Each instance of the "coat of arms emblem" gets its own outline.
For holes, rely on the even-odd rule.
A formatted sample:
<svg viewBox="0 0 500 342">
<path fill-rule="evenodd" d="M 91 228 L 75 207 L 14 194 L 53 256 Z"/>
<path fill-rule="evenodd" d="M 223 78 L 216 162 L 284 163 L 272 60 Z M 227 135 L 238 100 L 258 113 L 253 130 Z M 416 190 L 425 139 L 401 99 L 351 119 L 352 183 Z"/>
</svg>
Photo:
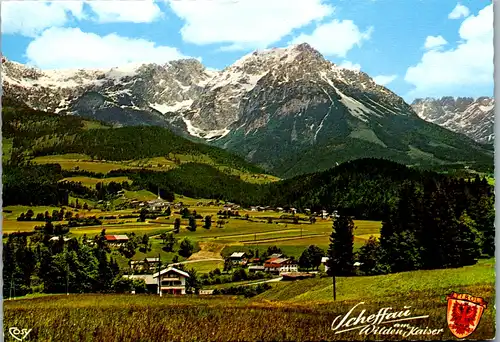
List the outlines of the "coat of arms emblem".
<svg viewBox="0 0 500 342">
<path fill-rule="evenodd" d="M 447 317 L 448 326 L 453 335 L 461 339 L 466 337 L 473 333 L 477 327 L 479 323 L 483 313 L 487 306 L 487 302 L 481 297 L 476 297 L 466 294 L 460 294 L 453 292 L 445 298 L 448 300 Z"/>
</svg>

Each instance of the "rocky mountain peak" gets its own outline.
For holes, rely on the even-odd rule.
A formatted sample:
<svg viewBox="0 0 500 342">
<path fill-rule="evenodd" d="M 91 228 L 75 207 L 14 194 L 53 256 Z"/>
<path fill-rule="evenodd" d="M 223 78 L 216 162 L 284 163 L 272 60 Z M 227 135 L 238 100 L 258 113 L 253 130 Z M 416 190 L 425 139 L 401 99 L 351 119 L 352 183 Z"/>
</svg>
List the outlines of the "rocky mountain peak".
<svg viewBox="0 0 500 342">
<path fill-rule="evenodd" d="M 241 126 L 245 126 L 245 134 L 265 126 L 276 117 L 301 117 L 312 131 L 310 142 L 325 132 L 326 121 L 332 115 L 320 112 L 343 108 L 355 118 L 368 122 L 371 116 L 400 115 L 414 115 L 412 109 L 399 97 L 385 88 L 378 85 L 366 73 L 341 67 L 327 60 L 315 49 L 306 43 L 284 47 L 259 50 L 244 56 L 221 71 L 209 71 L 197 59 L 185 59 L 169 62 L 162 65 L 152 63 L 127 65 L 109 69 L 88 70 L 40 70 L 17 64 L 11 67 L 15 76 L 5 80 L 8 89 L 34 108 L 69 114 L 114 117 L 123 124 L 141 122 L 133 115 L 146 116 L 145 123 L 163 121 L 169 123 L 175 122 L 190 135 L 211 139 L 222 136 Z M 308 108 L 316 108 L 314 118 L 308 118 Z M 149 117 L 152 112 L 157 118 L 151 121 Z M 126 117 L 118 113 L 127 112 Z"/>
<path fill-rule="evenodd" d="M 399 160 L 411 160 L 413 165 L 429 158 L 448 159 L 450 154 L 458 154 L 452 160 L 463 160 L 461 151 L 470 143 L 463 144 L 463 137 L 446 136 L 441 140 L 437 138 L 443 131 L 417 117 L 416 110 L 425 121 L 459 123 L 456 127 L 469 130 L 478 136 L 492 135 L 493 101 L 487 98 L 473 100 L 448 97 L 440 100 L 417 100 L 412 108 L 400 97 L 377 83 L 364 72 L 344 68 L 329 61 L 307 43 L 257 51 L 246 55 L 222 70 L 208 70 L 197 59 L 183 59 L 162 64 L 148 63 L 137 63 L 105 69 L 41 70 L 10 61 L 3 63 L 2 74 L 5 94 L 34 108 L 62 114 L 83 116 L 119 125 L 154 125 L 167 127 L 183 136 L 202 138 L 208 143 L 236 152 L 250 160 L 270 169 L 287 169 L 290 175 L 309 169 L 311 163 L 330 167 L 333 163 L 359 156 L 391 156 Z M 444 153 L 444 146 L 452 146 Z"/>
<path fill-rule="evenodd" d="M 320 60 L 324 60 L 324 56 L 317 50 L 315 49 L 307 43 L 300 43 L 302 44 L 293 45 L 288 49 L 295 52 L 296 52 L 298 57 L 299 56 L 304 59 L 308 58 L 313 60 L 315 59 Z"/>
<path fill-rule="evenodd" d="M 459 97 L 445 96 L 440 98 L 433 98 L 417 99 L 413 101 L 412 106 L 418 116 L 425 120 L 439 125 L 455 132 L 464 134 L 479 142 L 486 143 L 492 142 L 494 138 L 493 123 L 494 125 L 494 98 L 484 96 L 475 99 L 471 97 Z"/>
</svg>

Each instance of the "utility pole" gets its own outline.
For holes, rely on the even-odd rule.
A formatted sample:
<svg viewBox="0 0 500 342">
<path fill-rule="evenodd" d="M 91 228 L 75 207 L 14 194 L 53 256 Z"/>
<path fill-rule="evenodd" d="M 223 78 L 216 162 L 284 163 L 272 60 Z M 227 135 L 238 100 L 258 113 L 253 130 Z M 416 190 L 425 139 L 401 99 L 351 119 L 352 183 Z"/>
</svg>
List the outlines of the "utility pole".
<svg viewBox="0 0 500 342">
<path fill-rule="evenodd" d="M 12 299 L 12 290 L 14 289 L 13 284 L 13 279 L 14 281 L 13 275 L 12 273 L 11 278 L 11 280 L 9 294 L 10 299 Z"/>
<path fill-rule="evenodd" d="M 132 278 L 133 280 L 134 268 L 132 266 L 132 260 L 130 260 L 129 263 L 130 272 L 129 279 Z M 132 293 L 135 294 L 135 290 L 136 290 L 134 285 L 133 285 L 132 286 Z M 132 285 L 133 283 L 132 281 Z"/>
<path fill-rule="evenodd" d="M 67 262 L 66 269 L 66 285 L 67 295 L 69 295 L 69 265 Z"/>
<path fill-rule="evenodd" d="M 332 268 L 331 269 L 333 281 L 333 296 L 335 302 L 336 300 L 336 283 L 335 270 L 333 266 L 333 263 L 331 263 Z"/>
<path fill-rule="evenodd" d="M 158 285 L 159 293 L 160 297 L 162 297 L 161 282 L 161 277 L 160 272 L 161 270 L 160 253 L 158 257 L 159 258 L 158 267 Z"/>
</svg>

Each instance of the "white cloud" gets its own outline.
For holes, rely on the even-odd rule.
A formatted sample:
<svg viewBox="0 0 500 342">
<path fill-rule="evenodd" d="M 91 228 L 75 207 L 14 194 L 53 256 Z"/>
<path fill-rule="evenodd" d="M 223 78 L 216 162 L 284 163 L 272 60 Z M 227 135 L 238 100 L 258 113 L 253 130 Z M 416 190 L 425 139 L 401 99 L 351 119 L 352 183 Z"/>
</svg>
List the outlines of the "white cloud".
<svg viewBox="0 0 500 342">
<path fill-rule="evenodd" d="M 346 20 L 340 21 L 336 19 L 330 22 L 320 25 L 310 34 L 302 34 L 294 39 L 291 43 L 296 44 L 307 42 L 323 54 L 329 56 L 345 57 L 348 51 L 352 49 L 356 45 L 361 46 L 363 41 L 370 39 L 373 30 L 372 26 L 365 31 L 363 33 L 352 20 Z"/>
<path fill-rule="evenodd" d="M 408 68 L 405 79 L 409 83 L 416 87 L 409 95 L 418 96 L 433 96 L 452 95 L 457 91 L 462 90 L 466 87 L 473 90 L 482 87 L 493 87 L 493 72 L 494 68 L 493 59 L 494 50 L 493 43 L 493 5 L 488 5 L 475 16 L 473 15 L 465 19 L 460 27 L 459 34 L 462 39 L 454 49 L 443 50 L 431 50 L 424 53 L 420 62 L 416 65 Z"/>
<path fill-rule="evenodd" d="M 104 36 L 100 36 L 96 34 L 83 32 L 78 28 L 49 28 L 27 46 L 26 56 L 30 64 L 35 65 L 43 69 L 88 68 L 109 68 L 130 63 L 147 62 L 163 64 L 168 61 L 187 57 L 175 48 L 166 46 L 158 46 L 153 42 L 142 39 L 134 39 L 111 34 Z"/>
<path fill-rule="evenodd" d="M 458 3 L 454 9 L 449 13 L 448 18 L 451 19 L 459 19 L 463 17 L 464 18 L 468 17 L 470 13 L 469 9 L 465 6 Z"/>
<path fill-rule="evenodd" d="M 162 13 L 158 5 L 152 0 L 129 0 L 125 1 L 88 1 L 86 3 L 96 15 L 97 21 L 102 23 L 117 22 L 123 22 L 142 23 L 151 22 L 161 17 Z"/>
<path fill-rule="evenodd" d="M 373 77 L 373 79 L 377 84 L 384 86 L 392 82 L 397 79 L 398 76 L 396 75 L 380 75 Z"/>
<path fill-rule="evenodd" d="M 361 69 L 361 65 L 357 63 L 354 63 L 350 61 L 345 60 L 340 63 L 339 66 L 346 69 L 355 70 L 359 71 Z"/>
<path fill-rule="evenodd" d="M 92 18 L 102 23 L 117 22 L 130 22 L 137 23 L 150 22 L 160 17 L 162 13 L 158 5 L 152 0 L 136 0 L 90 1 L 81 1 L 65 0 L 59 1 L 24 0 L 20 1 L 2 1 L 1 22 L 2 34 L 18 34 L 30 37 L 35 37 L 46 29 L 53 27 L 62 27 L 69 23 L 73 19 L 83 20 Z"/>
<path fill-rule="evenodd" d="M 181 30 L 181 34 L 184 41 L 200 45 L 204 45 L 216 43 L 222 43 L 230 45 L 226 50 L 265 48 L 286 36 L 296 29 L 322 19 L 333 13 L 334 9 L 323 0 L 241 0 L 230 2 L 222 0 L 199 1 L 185 0 L 166 0 L 175 14 L 185 21 L 184 25 Z"/>
<path fill-rule="evenodd" d="M 1 29 L 3 34 L 19 34 L 30 37 L 34 37 L 45 29 L 50 27 L 63 26 L 71 19 L 71 16 L 81 19 L 84 17 L 83 7 L 83 3 L 78 1 L 56 1 L 52 2 L 42 1 L 2 1 L 1 16 Z"/>
<path fill-rule="evenodd" d="M 428 36 L 426 39 L 424 46 L 424 48 L 428 50 L 438 48 L 443 46 L 447 44 L 447 41 L 440 35 L 438 36 Z"/>
</svg>

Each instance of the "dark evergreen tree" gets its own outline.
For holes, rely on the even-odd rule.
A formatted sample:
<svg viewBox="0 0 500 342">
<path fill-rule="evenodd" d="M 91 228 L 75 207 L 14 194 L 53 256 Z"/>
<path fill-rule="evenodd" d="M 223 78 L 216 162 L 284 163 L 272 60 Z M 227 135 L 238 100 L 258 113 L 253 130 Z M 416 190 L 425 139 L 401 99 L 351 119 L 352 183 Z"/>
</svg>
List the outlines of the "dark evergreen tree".
<svg viewBox="0 0 500 342">
<path fill-rule="evenodd" d="M 180 231 L 181 224 L 181 220 L 180 218 L 176 218 L 174 222 L 174 233 L 179 233 Z"/>
<path fill-rule="evenodd" d="M 211 216 L 207 215 L 205 218 L 205 222 L 204 227 L 206 229 L 210 229 L 211 227 L 212 222 L 211 220 Z"/>
<path fill-rule="evenodd" d="M 302 268 L 306 269 L 310 269 L 312 266 L 312 259 L 308 248 L 306 248 L 302 253 L 300 257 L 299 258 L 299 266 Z"/>
<path fill-rule="evenodd" d="M 330 239 L 330 245 L 328 251 L 328 255 L 329 259 L 327 263 L 330 275 L 334 274 L 338 276 L 348 276 L 353 274 L 354 255 L 353 250 L 354 234 L 353 236 L 354 224 L 352 218 L 346 215 L 341 215 L 334 221 L 333 230 Z"/>
<path fill-rule="evenodd" d="M 148 213 L 147 209 L 143 208 L 142 208 L 140 212 L 140 214 L 139 221 L 141 222 L 145 222 L 147 213 Z"/>
<path fill-rule="evenodd" d="M 189 218 L 189 224 L 188 226 L 190 231 L 196 231 L 197 226 L 195 217 L 192 214 Z"/>
<path fill-rule="evenodd" d="M 358 253 L 358 261 L 360 264 L 359 270 L 365 275 L 372 275 L 384 273 L 388 271 L 381 268 L 383 266 L 381 262 L 382 256 L 382 250 L 380 246 L 380 243 L 375 237 L 371 236 L 368 240 L 360 249 Z"/>
<path fill-rule="evenodd" d="M 183 257 L 187 258 L 191 256 L 194 250 L 194 246 L 192 242 L 188 238 L 184 238 L 181 242 L 179 248 L 178 254 Z"/>
<path fill-rule="evenodd" d="M 321 259 L 325 256 L 325 252 L 320 248 L 319 247 L 314 245 L 310 245 L 307 249 L 304 250 L 299 259 L 299 266 L 300 266 L 307 269 L 311 268 L 315 268 L 318 269 L 321 264 Z"/>
<path fill-rule="evenodd" d="M 167 252 L 173 252 L 174 245 L 176 244 L 177 240 L 174 236 L 174 234 L 172 233 L 168 233 L 165 235 L 164 244 L 165 244 L 164 249 Z"/>
<path fill-rule="evenodd" d="M 381 263 L 380 268 L 390 272 L 397 272 L 413 270 L 421 267 L 421 239 L 426 239 L 425 234 L 422 233 L 423 217 L 423 208 L 421 196 L 412 182 L 406 182 L 402 188 L 400 198 L 395 207 L 389 214 L 387 218 L 382 224 L 380 241 L 380 245 L 382 249 L 381 256 Z"/>
</svg>

